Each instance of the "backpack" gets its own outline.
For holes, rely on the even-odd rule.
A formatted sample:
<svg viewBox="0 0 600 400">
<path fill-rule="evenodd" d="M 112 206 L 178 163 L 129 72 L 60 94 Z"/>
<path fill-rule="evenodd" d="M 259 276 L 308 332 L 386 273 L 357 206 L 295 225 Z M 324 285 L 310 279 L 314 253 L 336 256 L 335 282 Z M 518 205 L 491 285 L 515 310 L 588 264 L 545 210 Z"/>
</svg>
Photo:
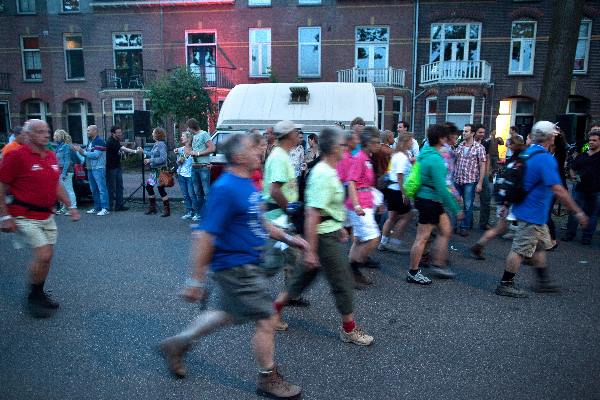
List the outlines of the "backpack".
<svg viewBox="0 0 600 400">
<path fill-rule="evenodd" d="M 419 161 L 416 161 L 411 170 L 408 176 L 403 183 L 403 192 L 407 197 L 411 198 L 415 197 L 422 184 L 421 180 L 421 176 L 420 165 Z"/>
<path fill-rule="evenodd" d="M 528 154 L 521 154 L 507 164 L 505 168 L 496 179 L 494 186 L 494 192 L 496 200 L 499 204 L 509 205 L 510 204 L 518 204 L 524 201 L 528 193 L 524 186 L 524 180 L 527 161 L 536 155 L 545 152 L 544 150 L 538 150 Z"/>
</svg>

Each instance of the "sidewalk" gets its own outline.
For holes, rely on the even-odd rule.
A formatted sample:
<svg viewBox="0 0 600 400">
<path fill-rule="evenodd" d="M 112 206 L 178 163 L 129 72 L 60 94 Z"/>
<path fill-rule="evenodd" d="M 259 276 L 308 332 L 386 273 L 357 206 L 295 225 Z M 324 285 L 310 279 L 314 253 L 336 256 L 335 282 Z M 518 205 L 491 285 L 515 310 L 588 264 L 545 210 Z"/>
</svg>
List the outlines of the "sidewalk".
<svg viewBox="0 0 600 400">
<path fill-rule="evenodd" d="M 142 177 L 141 172 L 124 171 L 123 174 L 124 198 L 128 198 L 142 183 Z M 183 197 L 181 193 L 177 179 L 175 179 L 175 185 L 170 188 L 166 188 L 167 193 L 170 199 L 175 200 L 183 200 Z M 141 188 L 134 194 L 133 198 L 138 199 L 142 199 L 142 192 L 143 188 Z M 146 179 L 149 177 L 146 175 Z"/>
</svg>

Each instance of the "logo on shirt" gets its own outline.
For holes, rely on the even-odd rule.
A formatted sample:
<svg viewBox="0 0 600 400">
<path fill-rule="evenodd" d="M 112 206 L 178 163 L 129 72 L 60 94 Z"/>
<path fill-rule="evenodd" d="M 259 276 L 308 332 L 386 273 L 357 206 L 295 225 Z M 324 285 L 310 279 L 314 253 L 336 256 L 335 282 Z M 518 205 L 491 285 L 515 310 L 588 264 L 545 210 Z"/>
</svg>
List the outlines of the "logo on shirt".
<svg viewBox="0 0 600 400">
<path fill-rule="evenodd" d="M 268 235 L 263 224 L 263 213 L 261 197 L 260 193 L 255 191 L 250 196 L 248 200 L 250 205 L 248 211 L 249 216 L 248 223 L 249 228 L 255 236 L 266 240 L 268 237 Z"/>
<path fill-rule="evenodd" d="M 33 164 L 31 168 L 31 171 L 38 171 L 43 170 L 43 166 L 42 168 L 39 164 Z"/>
<path fill-rule="evenodd" d="M 56 173 L 57 171 L 58 173 L 59 169 L 58 165 L 54 164 L 53 163 L 52 168 Z"/>
</svg>

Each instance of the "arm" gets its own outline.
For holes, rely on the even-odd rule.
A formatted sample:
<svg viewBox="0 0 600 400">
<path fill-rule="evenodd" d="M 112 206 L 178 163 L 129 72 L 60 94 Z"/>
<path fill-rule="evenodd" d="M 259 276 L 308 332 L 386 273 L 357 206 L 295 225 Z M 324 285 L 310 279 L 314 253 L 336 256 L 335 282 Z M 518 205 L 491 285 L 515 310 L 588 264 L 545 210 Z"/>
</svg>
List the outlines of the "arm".
<svg viewBox="0 0 600 400">
<path fill-rule="evenodd" d="M 310 250 L 306 252 L 304 259 L 306 265 L 310 268 L 315 268 L 319 266 L 318 249 L 318 237 L 317 228 L 321 221 L 320 209 L 311 207 L 307 207 L 306 214 L 304 232 Z"/>
<path fill-rule="evenodd" d="M 353 205 L 354 210 L 358 216 L 366 215 L 363 209 L 361 208 L 358 197 L 358 193 L 356 189 L 356 185 L 354 181 L 348 181 L 348 195 Z"/>
<path fill-rule="evenodd" d="M 192 249 L 192 262 L 191 280 L 187 283 L 183 296 L 187 300 L 192 302 L 203 299 L 206 295 L 206 273 L 214 252 L 214 236 L 206 231 L 198 231 L 193 234 Z"/>
<path fill-rule="evenodd" d="M 433 181 L 433 185 L 436 189 L 436 192 L 440 197 L 445 208 L 454 214 L 458 214 L 459 210 L 458 204 L 448 188 L 447 188 L 445 172 L 446 172 L 446 168 L 441 166 L 443 166 L 443 160 L 439 167 L 435 167 L 431 168 L 432 179 Z"/>
<path fill-rule="evenodd" d="M 274 182 L 272 183 L 271 183 L 269 191 L 270 195 L 275 202 L 280 208 L 284 210 L 287 208 L 288 202 L 281 190 L 281 188 L 284 183 L 278 182 Z"/>
<path fill-rule="evenodd" d="M 157 157 L 151 158 L 149 159 L 149 163 L 153 166 L 158 166 L 164 164 L 166 164 L 167 158 L 167 154 L 166 145 L 163 141 L 162 145 L 158 146 L 159 156 Z"/>
<path fill-rule="evenodd" d="M 68 170 L 70 166 L 71 162 L 70 155 L 70 147 L 67 145 L 65 143 L 61 149 L 62 154 L 63 152 L 61 167 L 61 174 L 60 179 L 63 180 L 67 177 Z"/>
<path fill-rule="evenodd" d="M 486 157 L 485 152 L 485 151 L 482 146 L 479 149 L 479 153 L 478 157 L 479 161 L 479 179 L 478 183 L 476 187 L 476 192 L 479 193 L 482 191 L 483 183 L 486 176 L 487 166 L 487 161 L 489 157 Z"/>
<path fill-rule="evenodd" d="M 214 144 L 211 140 L 208 140 L 206 143 L 207 148 L 205 150 L 201 151 L 196 151 L 192 152 L 192 155 L 196 157 L 207 155 L 208 155 L 215 152 L 215 148 L 216 148 Z"/>
<path fill-rule="evenodd" d="M 571 197 L 566 189 L 560 184 L 554 184 L 551 188 L 558 201 L 560 202 L 567 208 L 574 213 L 580 224 L 585 227 L 587 225 L 588 219 L 587 215 L 583 211 L 575 202 Z"/>
<path fill-rule="evenodd" d="M 265 227 L 271 238 L 277 241 L 283 242 L 291 246 L 306 250 L 308 247 L 308 243 L 298 235 L 294 236 L 290 235 L 283 230 L 277 227 L 271 223 L 265 220 Z"/>
<path fill-rule="evenodd" d="M 15 222 L 13 218 L 7 218 L 11 216 L 9 215 L 5 200 L 7 192 L 8 185 L 0 181 L 0 219 L 4 219 L 0 223 L 1 230 L 4 232 L 16 232 L 16 226 Z"/>
</svg>

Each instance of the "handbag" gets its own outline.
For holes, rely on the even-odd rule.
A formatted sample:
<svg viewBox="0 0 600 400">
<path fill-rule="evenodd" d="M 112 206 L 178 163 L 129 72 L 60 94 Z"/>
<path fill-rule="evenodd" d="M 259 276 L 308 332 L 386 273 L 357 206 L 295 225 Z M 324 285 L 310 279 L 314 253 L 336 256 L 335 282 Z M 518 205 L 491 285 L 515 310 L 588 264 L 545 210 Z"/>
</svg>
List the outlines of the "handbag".
<svg viewBox="0 0 600 400">
<path fill-rule="evenodd" d="M 74 170 L 74 175 L 76 180 L 85 180 L 86 178 L 86 173 L 84 165 L 79 163 L 80 164 L 74 164 L 73 168 Z"/>
<path fill-rule="evenodd" d="M 167 170 L 163 170 L 159 172 L 158 180 L 159 186 L 166 187 L 173 187 L 174 185 L 174 180 L 173 173 Z"/>
</svg>

